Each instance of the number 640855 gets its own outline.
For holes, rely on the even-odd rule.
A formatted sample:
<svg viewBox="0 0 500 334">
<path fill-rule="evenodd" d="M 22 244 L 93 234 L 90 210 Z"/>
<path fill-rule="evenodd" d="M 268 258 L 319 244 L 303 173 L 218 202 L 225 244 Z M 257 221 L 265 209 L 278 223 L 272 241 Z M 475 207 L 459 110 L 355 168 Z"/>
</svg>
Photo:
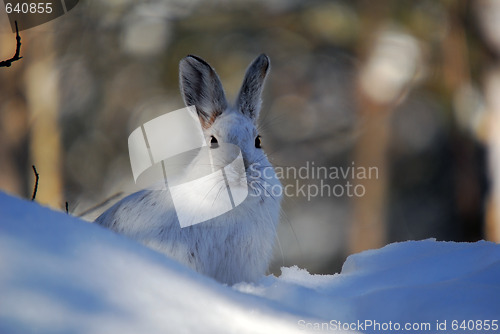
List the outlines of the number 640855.
<svg viewBox="0 0 500 334">
<path fill-rule="evenodd" d="M 52 13 L 52 2 L 42 3 L 16 3 L 14 7 L 12 3 L 6 2 L 5 9 L 8 14 L 12 13 L 35 14 L 41 14 L 45 13 L 49 14 Z"/>
</svg>

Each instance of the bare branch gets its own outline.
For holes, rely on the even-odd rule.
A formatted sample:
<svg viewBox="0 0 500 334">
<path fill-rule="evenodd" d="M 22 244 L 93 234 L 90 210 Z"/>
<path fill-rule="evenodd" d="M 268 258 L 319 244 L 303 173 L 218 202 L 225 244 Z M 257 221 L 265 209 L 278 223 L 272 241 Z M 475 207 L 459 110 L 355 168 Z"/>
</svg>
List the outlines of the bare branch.
<svg viewBox="0 0 500 334">
<path fill-rule="evenodd" d="M 102 202 L 86 210 L 79 214 L 78 213 L 78 217 L 82 217 L 102 207 L 106 205 L 111 201 L 123 195 L 123 192 L 119 192 L 117 193 L 116 193 Z"/>
<path fill-rule="evenodd" d="M 36 170 L 35 165 L 32 165 L 32 168 L 34 172 L 35 178 L 35 183 L 31 200 L 34 201 L 36 197 L 38 186 L 39 179 L 39 175 Z"/>
<path fill-rule="evenodd" d="M 19 35 L 17 21 L 15 21 L 16 31 L 16 39 L 17 43 L 16 46 L 16 50 L 15 54 L 12 58 L 0 62 L 0 67 L 10 67 L 13 61 L 14 62 L 24 57 L 20 57 L 21 42 L 21 38 Z"/>
</svg>

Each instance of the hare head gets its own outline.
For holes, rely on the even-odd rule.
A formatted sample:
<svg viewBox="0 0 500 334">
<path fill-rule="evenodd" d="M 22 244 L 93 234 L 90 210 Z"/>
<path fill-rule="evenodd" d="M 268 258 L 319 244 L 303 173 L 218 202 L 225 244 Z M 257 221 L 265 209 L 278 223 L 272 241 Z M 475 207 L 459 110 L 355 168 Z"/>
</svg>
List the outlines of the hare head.
<svg viewBox="0 0 500 334">
<path fill-rule="evenodd" d="M 251 63 L 246 72 L 241 88 L 234 104 L 228 103 L 220 80 L 214 69 L 204 60 L 196 56 L 190 55 L 181 60 L 179 73 L 181 92 L 186 106 L 195 106 L 208 145 L 213 147 L 222 144 L 230 144 L 238 146 L 241 151 L 249 187 L 250 194 L 259 197 L 264 201 L 264 196 L 271 196 L 275 201 L 281 194 L 271 194 L 271 187 L 279 187 L 280 185 L 264 152 L 261 145 L 261 138 L 257 129 L 257 122 L 261 106 L 261 95 L 264 83 L 270 68 L 270 60 L 265 54 L 261 54 Z"/>
</svg>

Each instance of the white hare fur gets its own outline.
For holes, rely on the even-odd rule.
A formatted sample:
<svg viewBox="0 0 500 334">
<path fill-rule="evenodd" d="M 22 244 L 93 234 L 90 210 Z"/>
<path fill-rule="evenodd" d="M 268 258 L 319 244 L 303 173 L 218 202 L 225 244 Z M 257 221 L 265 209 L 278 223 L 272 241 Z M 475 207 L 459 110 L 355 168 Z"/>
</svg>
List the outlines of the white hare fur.
<svg viewBox="0 0 500 334">
<path fill-rule="evenodd" d="M 281 192 L 276 190 L 281 186 L 265 154 L 258 143 L 257 122 L 260 109 L 263 85 L 270 67 L 269 58 L 264 53 L 254 60 L 247 70 L 241 89 L 234 106 L 228 105 L 219 77 L 211 66 L 203 60 L 195 56 L 188 56 L 180 61 L 180 85 L 185 104 L 189 106 L 194 105 L 203 127 L 204 134 L 209 146 L 214 136 L 218 143 L 230 143 L 240 147 L 245 167 L 249 194 L 243 202 L 231 211 L 202 223 L 182 228 L 179 224 L 170 194 L 166 191 L 144 190 L 133 194 L 120 201 L 97 218 L 95 222 L 136 240 L 222 283 L 233 284 L 243 281 L 254 282 L 265 275 L 272 256 L 280 210 Z"/>
</svg>

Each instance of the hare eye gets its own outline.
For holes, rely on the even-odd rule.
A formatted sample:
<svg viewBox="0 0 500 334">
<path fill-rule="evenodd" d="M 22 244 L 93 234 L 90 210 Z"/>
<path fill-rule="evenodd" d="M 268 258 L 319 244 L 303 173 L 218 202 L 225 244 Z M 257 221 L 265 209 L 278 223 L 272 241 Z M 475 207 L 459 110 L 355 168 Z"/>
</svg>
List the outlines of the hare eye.
<svg viewBox="0 0 500 334">
<path fill-rule="evenodd" d="M 218 147 L 218 143 L 217 139 L 213 136 L 211 136 L 210 143 L 210 148 L 216 148 Z"/>
<path fill-rule="evenodd" d="M 259 149 L 263 148 L 262 147 L 261 144 L 262 144 L 261 140 L 261 136 L 259 134 L 255 139 L 255 147 Z"/>
</svg>

